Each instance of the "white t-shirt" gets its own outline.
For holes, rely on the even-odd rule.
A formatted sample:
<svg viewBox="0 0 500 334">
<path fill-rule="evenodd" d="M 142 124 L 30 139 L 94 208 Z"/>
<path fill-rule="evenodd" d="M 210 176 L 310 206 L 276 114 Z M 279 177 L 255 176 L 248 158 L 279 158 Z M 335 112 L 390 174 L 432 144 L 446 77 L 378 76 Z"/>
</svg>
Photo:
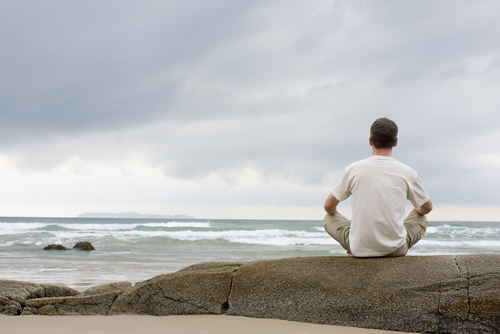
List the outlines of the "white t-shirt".
<svg viewBox="0 0 500 334">
<path fill-rule="evenodd" d="M 390 157 L 375 155 L 354 163 L 345 168 L 338 183 L 333 189 L 332 194 L 337 200 L 342 201 L 352 195 L 351 205 L 352 211 L 352 218 L 349 238 L 351 253 L 358 257 L 375 257 L 388 255 L 396 250 L 406 242 L 406 230 L 404 226 L 406 199 L 410 200 L 414 207 L 418 207 L 427 202 L 429 198 L 421 183 L 418 173 L 408 166 Z"/>
</svg>

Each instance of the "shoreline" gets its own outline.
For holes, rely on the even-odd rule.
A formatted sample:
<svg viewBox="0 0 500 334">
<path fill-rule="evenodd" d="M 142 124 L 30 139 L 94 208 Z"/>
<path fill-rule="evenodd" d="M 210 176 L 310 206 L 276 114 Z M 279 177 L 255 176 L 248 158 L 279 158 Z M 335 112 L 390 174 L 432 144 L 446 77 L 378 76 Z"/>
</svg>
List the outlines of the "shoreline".
<svg viewBox="0 0 500 334">
<path fill-rule="evenodd" d="M 27 333 L 48 334 L 64 334 L 69 332 L 73 334 L 104 333 L 115 334 L 155 333 L 184 334 L 194 333 L 251 334 L 257 333 L 282 334 L 365 334 L 404 333 L 392 331 L 350 327 L 306 323 L 273 319 L 250 318 L 241 316 L 219 315 L 181 315 L 159 316 L 133 315 L 98 316 L 41 316 L 37 315 L 15 316 L 0 315 L 1 323 L 0 334 L 23 334 Z"/>
</svg>

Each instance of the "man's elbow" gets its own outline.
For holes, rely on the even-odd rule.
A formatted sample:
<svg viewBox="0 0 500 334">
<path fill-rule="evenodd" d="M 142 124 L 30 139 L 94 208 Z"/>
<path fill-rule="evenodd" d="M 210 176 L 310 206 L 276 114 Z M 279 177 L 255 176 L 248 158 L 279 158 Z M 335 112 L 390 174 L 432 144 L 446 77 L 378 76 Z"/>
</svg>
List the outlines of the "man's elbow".
<svg viewBox="0 0 500 334">
<path fill-rule="evenodd" d="M 432 211 L 433 207 L 432 203 L 430 200 L 428 201 L 421 206 L 423 212 L 424 211 L 425 213 L 426 214 Z"/>
<path fill-rule="evenodd" d="M 336 211 L 336 207 L 334 206 L 329 205 L 325 203 L 324 208 L 326 212 L 330 214 L 334 214 Z"/>
<path fill-rule="evenodd" d="M 324 206 L 325 211 L 330 214 L 335 214 L 337 211 L 337 206 L 339 203 L 339 202 L 331 193 L 326 200 Z"/>
</svg>

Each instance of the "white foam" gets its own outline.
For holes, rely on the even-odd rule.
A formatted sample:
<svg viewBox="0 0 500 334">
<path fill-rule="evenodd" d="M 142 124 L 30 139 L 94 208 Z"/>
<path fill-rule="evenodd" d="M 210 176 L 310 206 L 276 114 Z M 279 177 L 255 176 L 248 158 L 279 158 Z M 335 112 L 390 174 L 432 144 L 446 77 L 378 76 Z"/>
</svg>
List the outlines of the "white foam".
<svg viewBox="0 0 500 334">
<path fill-rule="evenodd" d="M 471 233 L 483 231 L 487 231 L 489 233 L 500 233 L 500 226 L 498 227 L 483 227 L 465 226 L 443 225 L 439 226 L 430 226 L 427 228 L 427 232 L 430 233 L 447 233 L 451 231 L 453 231 L 465 233 Z"/>
<path fill-rule="evenodd" d="M 136 228 L 141 226 L 150 227 L 171 228 L 176 227 L 185 227 L 206 228 L 210 228 L 210 222 L 160 222 L 158 223 L 154 222 L 149 223 L 131 223 L 125 224 L 121 223 L 109 224 L 98 224 L 94 223 L 88 224 L 83 223 L 71 224 L 57 224 L 57 225 L 67 229 L 78 230 L 109 231 L 132 230 Z"/>
<path fill-rule="evenodd" d="M 435 247 L 450 248 L 500 248 L 500 240 L 491 240 L 493 239 L 487 240 L 483 239 L 479 240 L 448 240 L 438 239 L 440 240 L 432 239 L 425 239 L 425 237 L 419 241 L 417 245 L 421 246 L 423 245 Z"/>
<path fill-rule="evenodd" d="M 164 222 L 160 223 L 149 223 L 143 224 L 143 226 L 152 227 L 165 227 L 169 228 L 174 227 L 185 227 L 206 228 L 210 228 L 210 222 L 169 222 L 165 223 Z"/>
<path fill-rule="evenodd" d="M 76 224 L 57 224 L 60 226 L 67 229 L 76 230 L 89 231 L 87 230 L 100 231 L 113 231 L 128 230 L 133 229 L 141 225 L 136 223 L 130 224 L 84 224 L 78 223 Z"/>
<path fill-rule="evenodd" d="M 275 229 L 268 229 L 264 230 L 235 230 L 213 231 L 194 231 L 190 230 L 180 231 L 129 231 L 113 235 L 119 239 L 125 236 L 132 237 L 157 237 L 161 236 L 173 239 L 186 241 L 213 240 L 221 239 L 231 242 L 253 244 L 280 245 L 329 245 L 334 243 L 332 238 L 325 233 L 301 231 L 294 231 Z"/>
</svg>

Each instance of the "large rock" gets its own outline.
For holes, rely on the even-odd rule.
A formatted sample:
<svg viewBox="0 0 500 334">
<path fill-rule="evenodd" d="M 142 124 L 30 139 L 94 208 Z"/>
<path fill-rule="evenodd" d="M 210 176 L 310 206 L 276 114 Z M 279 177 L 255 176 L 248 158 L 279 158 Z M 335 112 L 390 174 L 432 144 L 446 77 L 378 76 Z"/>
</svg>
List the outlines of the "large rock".
<svg viewBox="0 0 500 334">
<path fill-rule="evenodd" d="M 496 255 L 471 255 L 467 256 L 457 256 L 457 265 L 460 269 L 461 275 L 467 278 L 468 282 L 467 290 L 468 300 L 468 309 L 467 320 L 464 324 L 464 329 L 468 332 L 489 332 L 492 328 L 496 328 L 498 333 L 500 333 L 500 256 Z"/>
<path fill-rule="evenodd" d="M 217 262 L 205 264 L 179 271 L 175 273 L 158 276 L 146 281 L 136 284 L 134 288 L 128 290 L 119 296 L 109 312 L 110 315 L 121 314 L 163 315 L 202 314 L 221 314 L 227 310 L 227 305 L 233 274 L 241 264 Z"/>
<path fill-rule="evenodd" d="M 325 324 L 414 332 L 447 333 L 472 332 L 497 333 L 500 326 L 500 255 L 479 255 L 475 256 L 439 256 L 372 259 L 362 259 L 339 257 L 321 257 L 258 261 L 243 266 L 235 273 L 230 296 L 228 314 L 264 318 L 271 318 Z"/>
</svg>

